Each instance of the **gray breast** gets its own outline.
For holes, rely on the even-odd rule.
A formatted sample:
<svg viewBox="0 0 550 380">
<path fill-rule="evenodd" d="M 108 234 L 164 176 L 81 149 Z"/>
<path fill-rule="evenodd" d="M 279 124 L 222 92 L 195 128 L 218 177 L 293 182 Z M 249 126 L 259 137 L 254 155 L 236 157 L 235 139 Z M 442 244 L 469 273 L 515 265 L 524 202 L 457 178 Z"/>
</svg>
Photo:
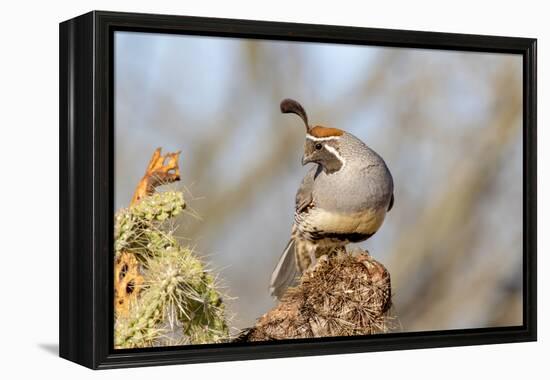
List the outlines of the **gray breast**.
<svg viewBox="0 0 550 380">
<path fill-rule="evenodd" d="M 393 179 L 385 163 L 381 157 L 361 142 L 353 137 L 356 141 L 348 145 L 348 150 L 342 150 L 342 155 L 346 161 L 344 167 L 338 172 L 331 174 L 319 173 L 313 182 L 312 196 L 315 205 L 326 210 L 345 213 L 369 210 L 387 209 L 393 190 Z"/>
</svg>

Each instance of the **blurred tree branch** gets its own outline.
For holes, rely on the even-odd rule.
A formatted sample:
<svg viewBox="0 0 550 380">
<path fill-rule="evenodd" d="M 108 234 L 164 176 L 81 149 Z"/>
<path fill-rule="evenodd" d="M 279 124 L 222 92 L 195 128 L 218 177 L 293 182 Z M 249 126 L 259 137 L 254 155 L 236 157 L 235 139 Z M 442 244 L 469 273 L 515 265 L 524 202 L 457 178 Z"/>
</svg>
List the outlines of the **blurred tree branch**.
<svg viewBox="0 0 550 380">
<path fill-rule="evenodd" d="M 406 326 L 407 329 L 416 329 L 426 325 L 432 328 L 452 317 L 456 310 L 455 306 L 449 304 L 450 298 L 439 295 L 445 282 L 452 281 L 446 274 L 451 272 L 458 273 L 464 269 L 451 270 L 452 267 L 464 267 L 465 261 L 471 260 L 472 245 L 478 231 L 475 222 L 476 211 L 484 200 L 485 189 L 492 184 L 510 144 L 517 131 L 521 108 L 519 84 L 508 75 L 510 71 L 505 68 L 494 79 L 493 91 L 499 95 L 493 107 L 495 112 L 490 126 L 481 129 L 477 139 L 477 146 L 464 146 L 465 152 L 464 159 L 458 162 L 450 171 L 452 175 L 447 183 L 433 191 L 432 202 L 417 218 L 416 222 L 406 230 L 400 232 L 400 238 L 395 246 L 393 255 L 388 265 L 392 270 L 398 291 L 398 309 L 400 317 L 415 321 L 413 326 Z M 469 269 L 478 273 L 476 286 L 463 286 L 451 300 L 456 303 L 458 299 L 466 300 L 474 294 L 478 297 L 486 289 L 493 288 L 490 284 L 500 277 L 499 268 L 494 268 L 494 260 L 478 261 Z M 457 226 L 469 220 L 468 233 L 457 234 Z M 441 254 L 450 248 L 458 254 Z"/>
</svg>

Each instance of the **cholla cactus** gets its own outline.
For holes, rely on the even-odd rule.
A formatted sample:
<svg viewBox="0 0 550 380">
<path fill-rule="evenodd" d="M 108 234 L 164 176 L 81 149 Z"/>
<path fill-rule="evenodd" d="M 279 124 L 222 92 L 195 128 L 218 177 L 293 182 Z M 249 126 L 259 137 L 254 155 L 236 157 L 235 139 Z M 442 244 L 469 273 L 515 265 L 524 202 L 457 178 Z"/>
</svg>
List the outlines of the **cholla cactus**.
<svg viewBox="0 0 550 380">
<path fill-rule="evenodd" d="M 173 218 L 181 213 L 186 206 L 181 192 L 161 192 L 144 198 L 130 207 L 119 211 L 115 217 L 115 287 L 116 291 L 115 308 L 117 316 L 115 324 L 115 348 L 127 348 L 220 342 L 228 339 L 228 331 L 222 299 L 212 275 L 194 255 L 191 249 L 181 246 L 173 234 L 176 228 Z"/>
<path fill-rule="evenodd" d="M 120 210 L 115 217 L 115 254 L 117 259 L 123 251 L 130 251 L 137 255 L 143 261 L 149 256 L 154 255 L 159 252 L 162 248 L 172 247 L 178 244 L 170 230 L 166 231 L 159 228 L 164 222 L 180 214 L 185 207 L 185 203 L 181 192 L 164 192 L 154 194 L 145 198 L 138 203 L 126 209 Z"/>
</svg>

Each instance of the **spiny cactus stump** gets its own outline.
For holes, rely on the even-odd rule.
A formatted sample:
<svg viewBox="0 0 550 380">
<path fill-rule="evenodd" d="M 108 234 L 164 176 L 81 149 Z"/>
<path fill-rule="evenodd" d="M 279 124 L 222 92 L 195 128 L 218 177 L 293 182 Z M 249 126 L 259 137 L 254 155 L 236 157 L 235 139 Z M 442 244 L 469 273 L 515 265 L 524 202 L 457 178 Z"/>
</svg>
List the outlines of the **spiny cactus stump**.
<svg viewBox="0 0 550 380">
<path fill-rule="evenodd" d="M 259 318 L 255 326 L 242 333 L 236 340 L 242 342 L 338 336 L 366 335 L 390 331 L 393 319 L 389 314 L 391 303 L 391 286 L 389 273 L 384 266 L 375 260 L 367 252 L 363 251 L 355 256 L 344 252 L 329 258 L 325 256 L 320 259 L 315 266 L 303 275 L 297 287 L 288 289 L 278 306 Z"/>
</svg>

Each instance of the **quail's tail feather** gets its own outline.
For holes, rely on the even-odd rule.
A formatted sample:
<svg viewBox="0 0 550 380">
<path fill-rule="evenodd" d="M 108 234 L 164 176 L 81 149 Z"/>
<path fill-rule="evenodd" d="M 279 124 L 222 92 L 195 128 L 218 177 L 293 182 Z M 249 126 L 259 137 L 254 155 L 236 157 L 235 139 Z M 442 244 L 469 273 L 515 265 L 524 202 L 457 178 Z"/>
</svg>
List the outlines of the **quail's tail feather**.
<svg viewBox="0 0 550 380">
<path fill-rule="evenodd" d="M 282 254 L 271 276 L 270 290 L 271 295 L 280 299 L 288 287 L 294 285 L 297 279 L 297 270 L 295 254 L 295 243 L 293 239 L 291 239 Z"/>
</svg>

